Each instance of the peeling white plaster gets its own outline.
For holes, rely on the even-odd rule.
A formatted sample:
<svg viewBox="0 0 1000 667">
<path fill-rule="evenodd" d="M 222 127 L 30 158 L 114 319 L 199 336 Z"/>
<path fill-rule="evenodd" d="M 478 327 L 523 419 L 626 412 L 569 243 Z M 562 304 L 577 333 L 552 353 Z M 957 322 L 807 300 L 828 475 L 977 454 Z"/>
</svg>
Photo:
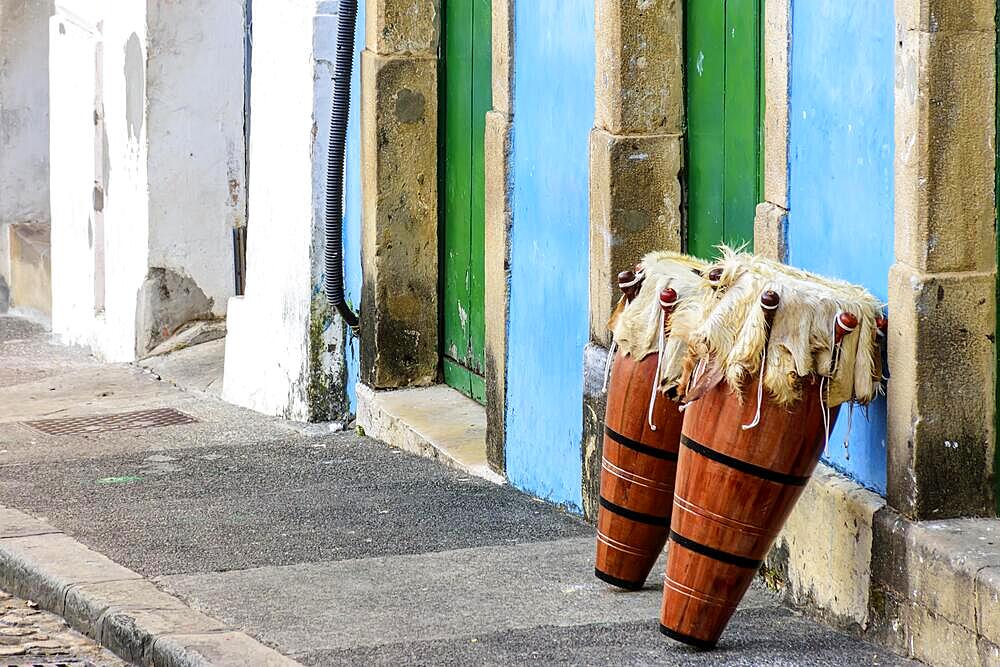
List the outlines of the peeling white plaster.
<svg viewBox="0 0 1000 667">
<path fill-rule="evenodd" d="M 321 291 L 323 239 L 322 190 L 326 150 L 325 131 L 317 137 L 316 128 L 328 126 L 331 63 L 335 54 L 335 14 L 317 14 L 316 4 L 294 0 L 259 0 L 254 3 L 254 42 L 251 89 L 265 94 L 252 94 L 250 153 L 257 157 L 251 161 L 247 263 L 247 287 L 245 297 L 230 298 L 223 393 L 223 399 L 258 411 L 304 421 L 310 417 L 307 393 L 310 380 L 310 328 L 314 298 L 323 303 Z M 333 352 L 320 354 L 321 360 L 342 362 L 340 320 L 334 317 L 319 343 L 334 346 Z"/>
<path fill-rule="evenodd" d="M 193 278 L 200 291 L 213 300 L 212 313 L 222 316 L 234 288 L 231 226 L 243 219 L 244 194 L 243 107 L 243 3 L 211 0 L 151 0 L 139 3 L 106 3 L 93 0 L 58 0 L 50 26 L 50 93 L 54 102 L 51 120 L 52 199 L 53 331 L 67 342 L 90 346 L 100 357 L 115 361 L 134 360 L 139 336 L 137 310 L 146 276 L 155 267 Z"/>
</svg>

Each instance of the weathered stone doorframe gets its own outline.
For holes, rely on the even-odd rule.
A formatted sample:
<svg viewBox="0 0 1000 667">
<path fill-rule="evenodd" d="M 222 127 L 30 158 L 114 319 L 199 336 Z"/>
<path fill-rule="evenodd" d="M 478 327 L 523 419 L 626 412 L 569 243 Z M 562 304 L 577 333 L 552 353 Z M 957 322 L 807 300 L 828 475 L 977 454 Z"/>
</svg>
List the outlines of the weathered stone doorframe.
<svg viewBox="0 0 1000 667">
<path fill-rule="evenodd" d="M 592 518 L 596 515 L 604 407 L 603 374 L 609 340 L 606 323 L 617 295 L 616 273 L 635 263 L 643 254 L 655 249 L 682 249 L 682 181 L 684 138 L 683 23 L 681 0 L 639 4 L 622 0 L 597 0 L 595 10 L 595 124 L 590 137 L 590 341 L 584 352 L 583 495 L 585 514 Z"/>
<path fill-rule="evenodd" d="M 376 389 L 429 385 L 437 382 L 439 363 L 438 338 L 438 60 L 440 25 L 438 0 L 367 0 L 365 46 L 361 59 L 362 245 L 363 282 L 361 303 L 360 368 L 362 382 Z"/>
<path fill-rule="evenodd" d="M 895 107 L 895 262 L 889 276 L 889 361 L 892 374 L 888 398 L 888 501 L 891 506 L 911 519 L 941 519 L 962 516 L 992 516 L 996 514 L 994 479 L 995 424 L 996 216 L 995 210 L 996 156 L 996 0 L 895 0 L 897 31 Z"/>
<path fill-rule="evenodd" d="M 512 186 L 510 164 L 513 123 L 514 10 L 515 0 L 492 0 L 492 91 L 493 109 L 487 114 L 485 137 L 485 222 L 486 343 L 485 360 L 487 427 L 487 456 L 491 469 L 502 474 L 505 470 L 505 443 L 507 328 L 509 315 L 510 231 L 513 220 L 511 209 L 511 192 Z"/>
<path fill-rule="evenodd" d="M 375 390 L 430 385 L 439 382 L 440 355 L 439 344 L 438 76 L 442 0 L 369 0 L 366 15 L 366 45 L 361 57 L 362 233 L 362 261 L 364 272 L 360 358 L 362 382 Z M 486 186 L 485 216 L 486 226 L 486 349 L 487 455 L 491 469 L 502 474 L 504 467 L 504 433 L 510 208 L 509 154 L 513 119 L 512 100 L 513 0 L 493 0 L 493 109 L 487 114 L 485 136 Z"/>
<path fill-rule="evenodd" d="M 777 261 L 787 261 L 787 224 L 789 208 L 788 176 L 789 72 L 791 0 L 762 0 L 764 28 L 762 44 L 763 54 L 763 89 L 764 93 L 762 181 L 763 191 L 756 211 L 754 227 L 754 252 Z"/>
</svg>

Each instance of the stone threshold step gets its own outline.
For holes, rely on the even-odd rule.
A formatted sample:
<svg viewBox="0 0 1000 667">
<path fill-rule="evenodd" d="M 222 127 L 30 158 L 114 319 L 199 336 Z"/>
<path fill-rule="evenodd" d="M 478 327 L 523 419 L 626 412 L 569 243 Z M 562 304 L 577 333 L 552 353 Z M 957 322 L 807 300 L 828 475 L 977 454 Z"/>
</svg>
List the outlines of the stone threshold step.
<svg viewBox="0 0 1000 667">
<path fill-rule="evenodd" d="M 483 406 L 445 385 L 384 391 L 377 391 L 359 382 L 357 386 L 357 422 L 366 435 L 408 452 L 437 460 L 443 464 L 497 484 L 505 483 L 504 478 L 489 467 L 486 454 L 486 414 Z"/>
<path fill-rule="evenodd" d="M 875 515 L 872 563 L 873 595 L 871 603 L 872 615 L 868 635 L 895 650 L 933 665 L 1000 665 L 1000 519 L 958 519 L 914 522 L 887 508 Z"/>
</svg>

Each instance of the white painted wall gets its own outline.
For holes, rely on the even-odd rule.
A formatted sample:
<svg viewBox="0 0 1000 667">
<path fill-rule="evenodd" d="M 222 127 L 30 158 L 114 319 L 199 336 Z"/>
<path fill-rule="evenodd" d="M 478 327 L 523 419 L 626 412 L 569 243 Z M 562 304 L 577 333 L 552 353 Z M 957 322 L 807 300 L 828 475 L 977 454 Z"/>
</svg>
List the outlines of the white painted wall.
<svg viewBox="0 0 1000 667">
<path fill-rule="evenodd" d="M 150 255 L 150 266 L 168 268 L 191 277 L 213 302 L 213 313 L 224 316 L 229 297 L 235 293 L 232 227 L 244 224 L 246 208 L 244 130 L 244 0 L 174 0 L 149 3 L 148 28 L 150 50 L 148 80 Z"/>
<path fill-rule="evenodd" d="M 139 307 L 158 286 L 147 278 L 154 269 L 167 269 L 194 282 L 214 302 L 209 314 L 222 315 L 234 290 L 231 227 L 244 219 L 245 201 L 243 121 L 244 81 L 243 6 L 241 0 L 153 0 L 102 5 L 94 0 L 58 0 L 53 26 L 51 85 L 54 95 L 67 104 L 52 118 L 53 158 L 59 162 L 51 196 L 59 218 L 53 224 L 53 273 L 54 329 L 65 341 L 89 345 L 102 358 L 118 361 L 133 360 L 146 344 L 149 327 Z M 94 185 L 105 180 L 102 212 L 94 210 Z M 104 136 L 95 136 L 94 111 L 103 112 Z M 59 32 L 62 22 L 75 23 L 76 29 Z M 103 248 L 101 242 L 99 213 L 103 213 Z M 102 83 L 95 102 L 95 85 L 99 78 Z M 98 43 L 102 56 L 94 62 Z"/>
<path fill-rule="evenodd" d="M 67 343 L 91 346 L 96 337 L 94 314 L 94 278 L 93 185 L 95 158 L 94 107 L 96 95 L 96 69 L 99 64 L 100 35 L 94 21 L 62 12 L 51 19 L 49 40 L 51 45 L 50 70 L 52 89 L 51 175 L 54 194 L 51 204 L 52 232 L 53 331 Z"/>
<path fill-rule="evenodd" d="M 247 295 L 230 299 L 223 396 L 227 400 L 262 412 L 302 420 L 314 418 L 309 405 L 309 386 L 319 371 L 332 383 L 342 382 L 343 366 L 341 320 L 325 316 L 326 302 L 321 290 L 323 241 L 323 192 L 330 99 L 330 77 L 335 45 L 335 3 L 327 1 L 254 0 L 254 43 L 252 71 Z M 318 340 L 310 340 L 310 322 L 323 322 Z M 311 368 L 310 347 L 316 345 L 320 368 Z"/>
<path fill-rule="evenodd" d="M 49 99 L 48 80 L 45 74 L 48 62 L 48 27 L 53 8 L 52 0 L 3 0 L 0 4 L 0 279 L 9 284 L 8 241 L 7 224 L 25 222 L 49 223 L 49 162 L 48 155 L 49 133 Z"/>
</svg>

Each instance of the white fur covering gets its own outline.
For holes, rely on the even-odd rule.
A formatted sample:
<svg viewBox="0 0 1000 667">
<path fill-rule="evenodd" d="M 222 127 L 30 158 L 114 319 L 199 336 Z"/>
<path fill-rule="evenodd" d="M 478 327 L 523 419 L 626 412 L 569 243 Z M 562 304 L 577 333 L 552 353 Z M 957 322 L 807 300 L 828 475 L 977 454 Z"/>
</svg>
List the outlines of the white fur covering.
<svg viewBox="0 0 1000 667">
<path fill-rule="evenodd" d="M 622 297 L 612 316 L 608 326 L 621 353 L 640 359 L 658 350 L 662 309 L 658 298 L 662 290 L 669 287 L 676 291 L 678 298 L 672 316 L 666 320 L 663 359 L 661 363 L 660 388 L 664 391 L 678 386 L 682 373 L 682 365 L 688 350 L 688 339 L 675 335 L 672 323 L 679 317 L 684 318 L 689 311 L 699 313 L 711 292 L 708 282 L 699 274 L 708 267 L 706 263 L 688 256 L 668 251 L 660 251 L 647 254 L 637 268 L 641 269 L 645 276 L 638 294 L 630 304 Z"/>
<path fill-rule="evenodd" d="M 876 319 L 882 314 L 882 304 L 865 289 L 842 281 L 822 277 L 744 253 L 722 248 L 722 258 L 710 268 L 722 268 L 722 277 L 716 290 L 698 292 L 704 296 L 698 308 L 687 308 L 672 317 L 674 336 L 688 341 L 693 359 L 688 361 L 689 366 L 702 361 L 722 368 L 726 381 L 734 390 L 745 391 L 759 372 L 765 345 L 767 352 L 763 385 L 778 404 L 791 405 L 801 398 L 805 377 L 829 378 L 824 383 L 825 403 L 831 407 L 850 400 L 865 404 L 873 400 L 880 388 L 881 369 L 876 336 Z M 831 368 L 834 350 L 834 321 L 840 312 L 855 314 L 860 324 L 843 338 L 836 368 Z M 760 297 L 768 289 L 779 294 L 780 302 L 768 336 Z"/>
</svg>

